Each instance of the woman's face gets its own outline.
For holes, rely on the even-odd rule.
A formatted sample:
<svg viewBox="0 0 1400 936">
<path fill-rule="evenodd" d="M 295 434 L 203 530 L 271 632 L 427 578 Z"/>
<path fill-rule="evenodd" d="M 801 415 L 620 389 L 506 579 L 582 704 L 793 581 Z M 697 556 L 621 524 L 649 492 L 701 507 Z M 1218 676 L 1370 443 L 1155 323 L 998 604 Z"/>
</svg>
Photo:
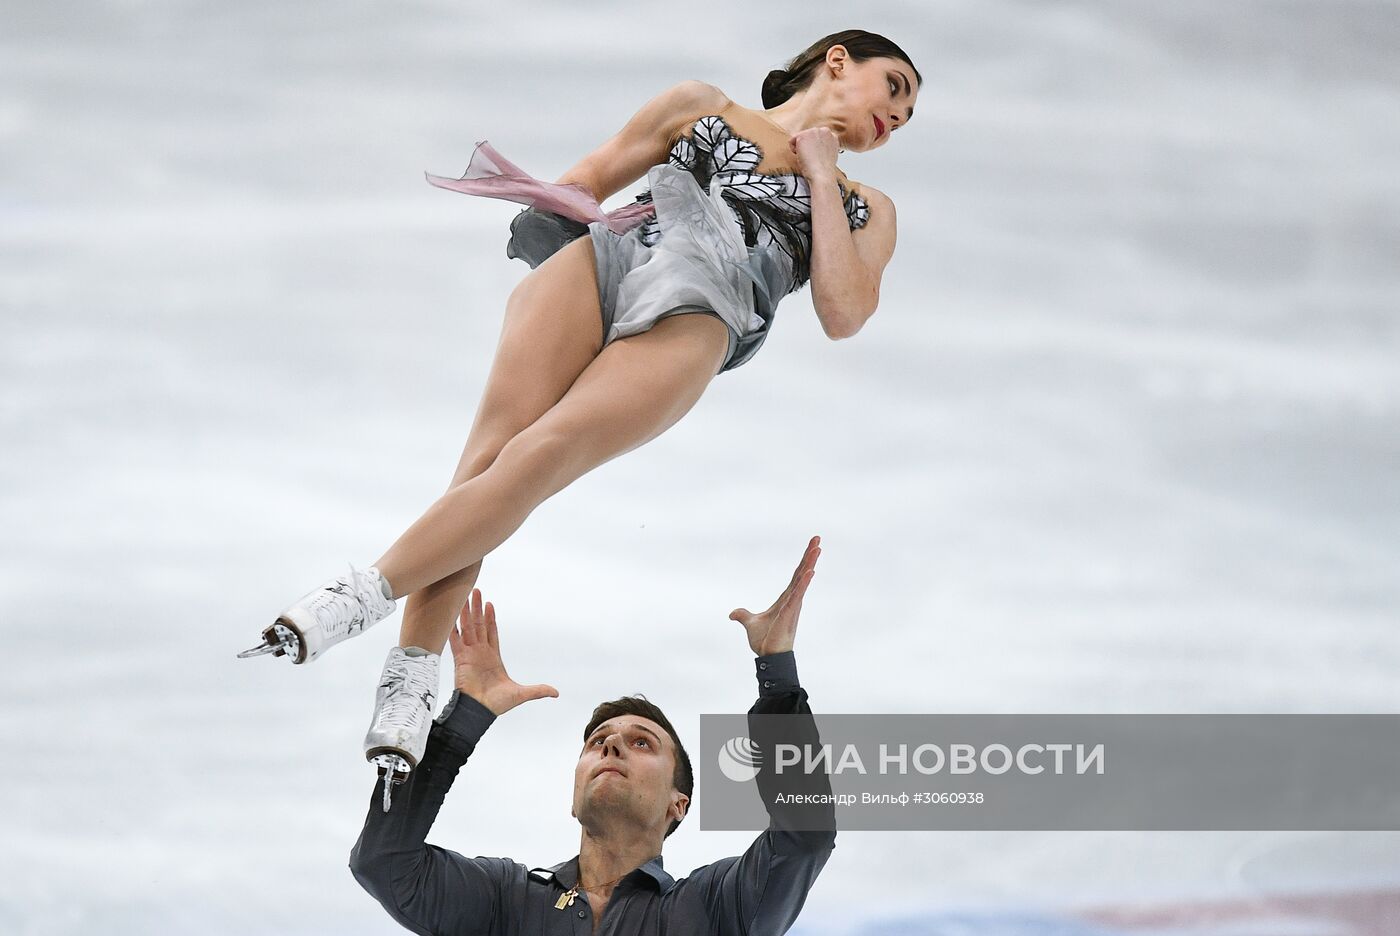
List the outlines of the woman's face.
<svg viewBox="0 0 1400 936">
<path fill-rule="evenodd" d="M 841 131 L 842 145 L 847 150 L 868 151 L 884 145 L 890 140 L 892 133 L 905 125 L 912 114 L 919 88 L 912 67 L 900 58 L 875 58 L 857 63 L 845 55 L 844 47 L 834 46 L 828 52 L 828 66 L 841 65 L 842 79 L 833 83 L 840 102 L 837 106 L 844 125 Z"/>
</svg>

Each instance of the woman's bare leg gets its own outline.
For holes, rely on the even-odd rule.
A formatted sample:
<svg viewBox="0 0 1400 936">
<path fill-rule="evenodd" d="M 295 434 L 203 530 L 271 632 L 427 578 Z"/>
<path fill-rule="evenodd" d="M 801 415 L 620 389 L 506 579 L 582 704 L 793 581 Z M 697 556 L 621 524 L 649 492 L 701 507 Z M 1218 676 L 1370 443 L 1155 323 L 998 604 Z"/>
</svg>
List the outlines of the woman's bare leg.
<svg viewBox="0 0 1400 936">
<path fill-rule="evenodd" d="M 481 474 L 492 464 L 504 445 L 558 402 L 602 346 L 602 331 L 592 238 L 586 235 L 566 245 L 528 274 L 510 295 L 493 364 L 469 435 L 448 491 Z M 479 561 L 445 578 L 411 592 L 406 602 L 400 632 L 400 646 L 415 646 L 440 653 L 450 625 L 456 619 L 480 573 Z M 398 594 L 403 594 L 397 582 L 380 568 Z"/>
<path fill-rule="evenodd" d="M 721 366 L 728 347 L 727 327 L 713 315 L 681 314 L 663 319 L 645 333 L 610 343 L 587 367 L 559 402 L 505 445 L 487 469 L 447 492 L 414 523 L 376 564 L 398 594 L 413 592 L 471 567 L 514 532 L 536 506 L 590 470 L 658 436 L 690 410 Z M 436 650 L 444 643 L 453 618 L 449 617 L 418 646 Z"/>
</svg>

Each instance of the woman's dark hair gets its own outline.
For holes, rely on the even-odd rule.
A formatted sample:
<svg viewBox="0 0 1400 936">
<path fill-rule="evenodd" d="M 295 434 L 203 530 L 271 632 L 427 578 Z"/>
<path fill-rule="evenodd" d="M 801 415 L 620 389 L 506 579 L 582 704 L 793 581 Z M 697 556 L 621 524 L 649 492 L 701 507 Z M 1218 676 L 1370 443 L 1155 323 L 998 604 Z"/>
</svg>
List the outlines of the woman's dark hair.
<svg viewBox="0 0 1400 936">
<path fill-rule="evenodd" d="M 830 48 L 835 45 L 844 46 L 853 62 L 861 62 L 875 58 L 887 57 L 901 59 L 913 69 L 920 87 L 923 78 L 906 53 L 897 45 L 883 36 L 866 31 L 852 29 L 831 34 L 814 43 L 790 61 L 785 68 L 771 71 L 762 85 L 762 101 L 765 109 L 771 109 L 810 85 Z"/>
<path fill-rule="evenodd" d="M 675 747 L 675 764 L 672 781 L 675 788 L 689 798 L 693 795 L 694 782 L 691 761 L 675 730 L 661 709 L 640 694 L 636 694 L 602 703 L 597 706 L 584 730 L 583 739 L 587 740 L 598 725 L 611 718 L 622 715 L 632 715 L 647 718 L 661 726 L 670 737 Z M 680 825 L 680 820 L 673 820 L 664 836 L 669 836 Z"/>
</svg>

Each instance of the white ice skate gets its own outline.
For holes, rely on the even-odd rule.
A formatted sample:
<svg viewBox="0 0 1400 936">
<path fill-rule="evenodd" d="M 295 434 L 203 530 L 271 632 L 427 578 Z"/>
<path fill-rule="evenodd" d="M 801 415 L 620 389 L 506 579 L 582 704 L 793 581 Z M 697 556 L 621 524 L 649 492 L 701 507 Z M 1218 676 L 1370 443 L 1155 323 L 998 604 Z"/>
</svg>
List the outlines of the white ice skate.
<svg viewBox="0 0 1400 936">
<path fill-rule="evenodd" d="M 348 573 L 330 581 L 309 593 L 281 613 L 274 624 L 263 630 L 263 644 L 237 654 L 239 658 L 270 654 L 276 656 L 287 655 L 295 664 L 302 664 L 315 659 L 331 646 L 361 633 L 393 613 L 397 603 L 386 596 L 384 580 L 375 567 L 360 571 L 351 566 Z"/>
<path fill-rule="evenodd" d="M 403 782 L 420 761 L 425 749 L 439 682 L 439 655 L 413 648 L 412 654 L 396 646 L 388 654 L 376 695 L 376 705 L 364 745 L 366 759 L 382 769 L 384 774 L 383 809 L 389 812 L 393 787 Z"/>
</svg>

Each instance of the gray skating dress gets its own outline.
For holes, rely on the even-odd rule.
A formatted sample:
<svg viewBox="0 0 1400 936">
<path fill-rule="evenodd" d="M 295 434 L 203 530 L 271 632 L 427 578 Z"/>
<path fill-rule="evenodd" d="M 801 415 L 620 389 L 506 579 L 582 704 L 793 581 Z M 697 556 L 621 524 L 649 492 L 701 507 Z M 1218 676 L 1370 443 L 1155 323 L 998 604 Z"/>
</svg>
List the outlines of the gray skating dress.
<svg viewBox="0 0 1400 936">
<path fill-rule="evenodd" d="M 720 371 L 730 370 L 750 360 L 767 336 L 780 298 L 805 286 L 810 277 L 811 223 L 809 189 L 788 146 L 789 133 L 765 117 L 730 101 L 719 113 L 694 120 L 673 139 L 667 161 L 647 171 L 648 187 L 629 205 L 605 214 L 583 186 L 543 182 L 525 174 L 484 142 L 479 144 L 466 174 L 457 181 L 429 175 L 431 183 L 467 193 L 507 199 L 530 205 L 513 220 L 506 254 L 535 267 L 567 243 L 586 234 L 591 236 L 597 268 L 604 344 L 643 332 L 666 315 L 700 311 L 721 318 L 729 333 L 729 350 Z M 865 226 L 869 209 L 858 185 L 839 173 L 838 186 L 851 230 Z"/>
</svg>

